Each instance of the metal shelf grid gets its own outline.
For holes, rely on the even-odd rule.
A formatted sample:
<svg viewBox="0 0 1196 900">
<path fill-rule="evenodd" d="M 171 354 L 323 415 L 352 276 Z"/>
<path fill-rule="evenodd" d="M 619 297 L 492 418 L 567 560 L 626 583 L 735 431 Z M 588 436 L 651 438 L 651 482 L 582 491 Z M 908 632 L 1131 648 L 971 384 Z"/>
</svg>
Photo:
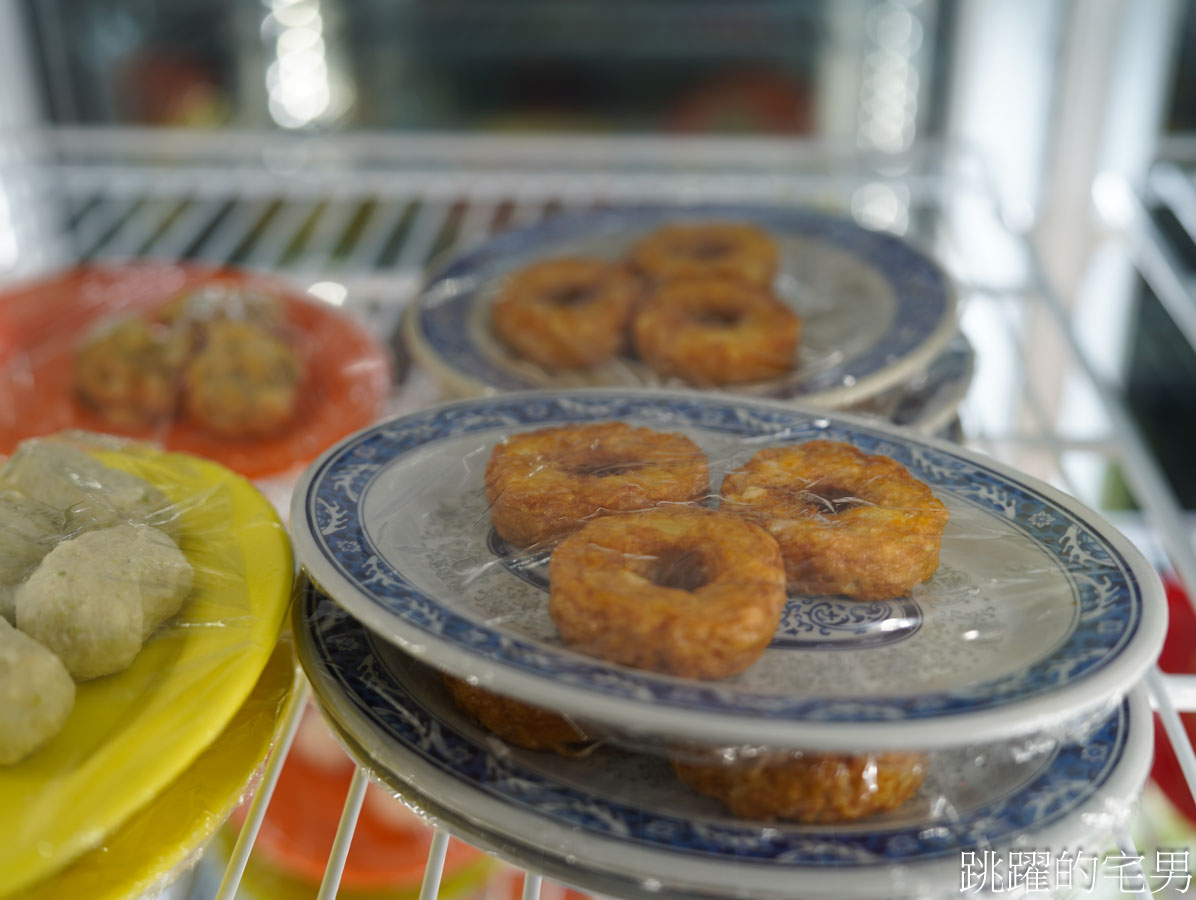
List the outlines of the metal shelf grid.
<svg viewBox="0 0 1196 900">
<path fill-rule="evenodd" d="M 957 283 L 961 326 L 977 350 L 976 375 L 959 412 L 964 443 L 1055 484 L 1098 509 L 1104 507 L 1100 472 L 1121 471 L 1141 512 L 1109 514 L 1142 542 L 1157 566 L 1171 566 L 1190 597 L 1196 598 L 1196 560 L 1190 527 L 1114 384 L 1086 358 L 1071 319 L 1070 302 L 1051 291 L 1030 240 L 1006 227 L 983 166 L 964 148 L 922 144 L 902 156 L 873 156 L 848 146 L 751 139 L 351 137 L 293 139 L 249 134 L 202 135 L 124 130 L 59 129 L 8 136 L 0 144 L 0 212 L 7 210 L 11 233 L 0 230 L 0 263 L 15 278 L 76 261 L 112 262 L 143 258 L 185 258 L 261 268 L 286 276 L 366 320 L 383 338 L 391 335 L 426 266 L 438 256 L 511 226 L 533 223 L 558 211 L 633 204 L 713 202 L 812 205 L 853 216 L 864 225 L 898 232 L 939 259 Z M 1101 207 L 1160 294 L 1185 333 L 1196 345 L 1196 281 L 1183 275 L 1148 228 L 1135 215 L 1115 217 Z M 1177 711 L 1196 711 L 1196 676 L 1167 675 L 1155 670 L 1147 678 L 1149 693 L 1195 792 L 1196 758 Z M 297 712 L 271 756 L 217 897 L 233 898 L 298 721 Z M 350 791 L 319 897 L 335 896 L 367 780 L 359 769 Z M 396 396 L 396 409 L 413 408 L 435 396 L 426 377 L 414 370 Z M 428 861 L 421 898 L 436 897 L 447 837 L 440 831 Z M 1078 399 L 1104 411 L 1081 429 L 1067 425 L 1066 408 Z M 1196 213 L 1196 185 L 1183 173 L 1177 213 Z M 1135 211 L 1133 191 L 1103 186 L 1119 212 Z M 540 877 L 527 874 L 523 897 L 539 897 Z M 1151 187 L 1177 181 L 1161 169 Z M 1123 852 L 1134 845 L 1121 833 Z"/>
</svg>

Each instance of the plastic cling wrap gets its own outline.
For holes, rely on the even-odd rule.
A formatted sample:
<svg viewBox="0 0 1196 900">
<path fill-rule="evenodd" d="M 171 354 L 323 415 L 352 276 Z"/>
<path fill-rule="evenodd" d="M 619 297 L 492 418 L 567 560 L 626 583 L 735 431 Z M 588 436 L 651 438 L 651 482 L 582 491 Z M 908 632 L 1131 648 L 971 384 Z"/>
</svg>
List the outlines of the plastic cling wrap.
<svg viewBox="0 0 1196 900">
<path fill-rule="evenodd" d="M 276 643 L 290 591 L 293 565 L 286 533 L 265 499 L 242 478 L 211 462 L 99 436 L 75 433 L 26 443 L 0 468 L 0 497 L 5 499 L 0 539 L 23 546 L 23 565 L 2 572 L 10 603 L 4 611 L 16 632 L 61 662 L 73 684 L 74 700 L 54 729 L 28 715 L 48 687 L 0 647 L 5 744 L 21 742 L 0 773 L 0 897 L 46 877 L 100 843 L 170 783 L 219 735 L 253 688 Z"/>
<path fill-rule="evenodd" d="M 1166 623 L 1158 578 L 1134 548 L 1096 515 L 1055 490 L 972 453 L 861 420 L 728 397 L 681 393 L 576 392 L 490 398 L 441 407 L 376 425 L 328 452 L 296 489 L 291 518 L 301 563 L 341 606 L 399 648 L 481 689 L 580 720 L 581 725 L 640 747 L 676 742 L 836 752 L 921 750 L 1039 733 L 1065 740 L 1094 716 L 1109 715 L 1157 655 Z"/>
<path fill-rule="evenodd" d="M 10 453 L 20 440 L 72 428 L 132 436 L 213 459 L 251 478 L 280 475 L 306 464 L 334 440 L 376 419 L 390 386 L 390 364 L 384 349 L 348 316 L 273 279 L 232 270 L 178 264 L 140 263 L 106 267 L 83 267 L 4 291 L 0 310 L 0 453 Z"/>
<path fill-rule="evenodd" d="M 455 397 L 533 388 L 713 386 L 749 396 L 798 399 L 836 408 L 859 405 L 916 378 L 942 356 L 957 330 L 954 293 L 948 277 L 931 259 L 898 238 L 819 211 L 792 208 L 706 205 L 681 208 L 644 206 L 561 215 L 534 226 L 509 230 L 448 260 L 429 277 L 405 321 L 406 338 L 415 355 Z M 965 383 L 971 374 L 956 367 L 955 379 Z"/>
<path fill-rule="evenodd" d="M 332 726 L 356 759 L 415 808 L 452 833 L 519 864 L 585 890 L 616 896 L 779 897 L 932 897 L 957 895 L 968 859 L 974 876 L 979 860 L 1029 860 L 1080 858 L 1093 862 L 1128 815 L 1151 762 L 1150 706 L 1140 690 L 1077 726 L 1070 735 L 1039 733 L 1003 740 L 893 752 L 883 749 L 884 727 L 876 727 L 874 748 L 840 753 L 741 745 L 713 747 L 678 741 L 636 745 L 585 723 L 583 710 L 565 718 L 590 742 L 532 749 L 508 726 L 515 722 L 544 724 L 524 703 L 492 695 L 491 705 L 504 704 L 507 720 L 480 721 L 476 704 L 463 704 L 441 673 L 381 640 L 312 585 L 301 590 L 294 621 L 300 661 Z"/>
<path fill-rule="evenodd" d="M 189 871 L 235 806 L 255 788 L 265 757 L 278 737 L 294 697 L 295 674 L 291 641 L 284 639 L 278 644 L 251 693 L 217 737 L 149 803 L 104 837 L 101 844 L 72 861 L 69 865 L 14 896 L 22 900 L 74 900 L 81 897 L 103 900 L 156 895 Z"/>
</svg>

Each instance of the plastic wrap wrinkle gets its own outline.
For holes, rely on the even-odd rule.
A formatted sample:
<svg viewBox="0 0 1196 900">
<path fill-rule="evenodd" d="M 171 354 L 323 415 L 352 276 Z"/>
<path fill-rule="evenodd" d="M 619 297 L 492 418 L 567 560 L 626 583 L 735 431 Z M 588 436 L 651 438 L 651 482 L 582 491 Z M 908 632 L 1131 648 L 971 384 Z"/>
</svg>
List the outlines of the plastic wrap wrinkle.
<svg viewBox="0 0 1196 900">
<path fill-rule="evenodd" d="M 20 440 L 74 428 L 125 435 L 214 459 L 250 477 L 292 475 L 336 439 L 373 421 L 382 410 L 390 382 L 390 360 L 375 340 L 347 316 L 277 280 L 240 271 L 196 265 L 141 262 L 115 266 L 85 266 L 9 289 L 0 300 L 0 330 L 9 325 L 20 342 L 0 359 L 0 453 L 10 453 Z"/>
<path fill-rule="evenodd" d="M 456 569 L 464 588 L 504 571 L 514 574 L 524 582 L 542 589 L 547 588 L 546 562 L 557 542 L 553 540 L 540 540 L 521 548 L 492 535 L 488 543 L 493 556 L 475 565 Z M 475 503 L 467 499 L 465 507 L 454 511 L 456 522 L 465 523 L 472 532 L 488 525 L 493 502 L 486 502 L 486 498 L 478 497 Z M 901 634 L 911 631 L 912 618 L 897 612 L 874 624 L 877 631 Z M 561 517 L 561 529 L 575 530 L 598 518 L 618 511 L 599 506 L 574 518 Z M 697 506 L 715 508 L 726 503 L 720 495 L 708 489 L 689 503 L 662 501 L 661 508 Z M 600 449 L 593 444 L 582 451 L 573 451 L 553 461 L 552 468 L 569 467 L 571 460 L 584 461 Z M 405 494 L 398 502 L 390 502 L 378 512 L 382 518 L 390 518 L 405 514 L 414 497 Z M 521 614 L 516 611 L 496 611 L 484 619 L 488 624 L 516 624 Z M 809 497 L 832 509 L 842 505 L 845 497 L 822 497 L 815 487 L 804 492 Z M 432 492 L 439 478 L 434 476 L 430 481 L 422 482 L 417 496 L 424 496 Z M 815 515 L 815 519 L 833 529 L 841 526 L 832 517 Z M 524 476 L 529 477 L 548 470 L 549 463 L 537 463 Z M 979 628 L 966 631 L 968 641 L 984 641 L 984 636 Z M 636 484 L 635 474 L 634 470 L 620 476 L 623 481 Z M 760 437 L 743 443 L 773 443 L 777 438 Z M 477 458 L 484 448 L 467 452 L 465 460 Z M 711 465 L 717 467 L 728 464 L 724 459 L 712 458 Z M 422 514 L 426 520 L 434 520 L 436 510 L 428 510 Z M 629 561 L 642 558 L 638 554 L 624 553 Z M 826 603 L 834 605 L 842 602 L 828 597 Z M 589 474 L 600 475 L 604 470 L 600 468 Z M 494 498 L 499 501 L 502 496 L 500 491 Z M 675 458 L 665 457 L 666 463 Z M 445 470 L 446 477 L 452 470 Z"/>
<path fill-rule="evenodd" d="M 817 761 L 836 757 L 823 750 L 805 752 L 754 745 L 702 746 L 677 741 L 648 743 L 607 731 L 579 757 L 517 746 L 496 736 L 453 700 L 437 671 L 376 640 L 364 658 L 355 641 L 345 642 L 347 617 L 329 601 L 297 606 L 297 628 L 327 628 L 339 651 L 316 662 L 304 637 L 299 655 L 335 729 L 354 757 L 412 805 L 433 816 L 462 837 L 496 849 L 507 858 L 594 891 L 614 891 L 619 878 L 654 883 L 668 895 L 767 898 L 786 896 L 948 896 L 958 892 L 960 852 L 1081 849 L 1099 854 L 1113 829 L 1125 823 L 1150 761 L 1148 709 L 1140 690 L 1131 704 L 1112 701 L 1067 732 L 1057 731 L 961 747 L 897 754 L 922 766 L 926 780 L 898 807 L 840 821 L 806 823 L 760 813 L 735 815 L 703 791 L 692 791 L 669 774 L 671 759 L 700 760 L 729 772 L 780 756 Z M 748 852 L 744 865 L 771 846 L 788 846 L 803 857 L 823 842 L 841 854 L 843 889 L 828 887 L 836 870 L 810 860 L 805 868 L 787 869 L 790 886 L 816 885 L 796 893 L 747 881 L 735 890 L 683 876 L 684 862 L 648 875 L 631 846 L 596 867 L 591 841 L 629 838 L 668 845 L 670 827 L 708 836 L 742 834 L 744 843 L 728 843 L 720 852 Z M 859 764 L 855 804 L 883 803 L 891 774 L 883 747 L 847 755 Z M 408 723 L 411 733 L 366 727 L 350 712 L 355 701 L 328 689 L 346 676 L 380 700 L 383 719 Z M 419 763 L 427 754 L 442 755 L 452 777 L 462 779 L 451 787 Z M 492 791 L 508 800 L 511 820 L 480 807 L 482 795 Z M 532 831 L 516 814 L 562 819 Z M 639 834 L 636 816 L 660 819 Z M 884 876 L 878 880 L 877 869 L 854 870 L 864 863 L 882 864 Z M 467 788 L 468 779 L 477 772 L 479 794 Z M 1119 760 L 1120 742 L 1128 742 L 1126 765 Z M 729 857 L 721 857 L 731 878 L 736 870 Z M 1050 811 L 1060 802 L 1066 818 Z M 685 853 L 683 841 L 670 850 Z"/>
</svg>

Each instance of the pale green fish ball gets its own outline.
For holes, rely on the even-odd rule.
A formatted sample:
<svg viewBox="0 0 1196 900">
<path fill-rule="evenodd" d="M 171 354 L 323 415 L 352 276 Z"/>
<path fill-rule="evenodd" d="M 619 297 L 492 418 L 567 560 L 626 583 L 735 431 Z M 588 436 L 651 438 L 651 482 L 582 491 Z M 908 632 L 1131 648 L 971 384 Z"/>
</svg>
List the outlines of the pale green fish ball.
<svg viewBox="0 0 1196 900">
<path fill-rule="evenodd" d="M 69 444 L 51 440 L 25 441 L 0 472 L 0 487 L 7 487 L 63 513 L 66 517 L 68 530 L 75 532 L 107 527 L 122 522 L 147 523 L 162 529 L 176 539 L 178 535 L 177 510 L 163 493 L 143 478 L 105 465 L 84 451 Z"/>
<path fill-rule="evenodd" d="M 51 552 L 15 596 L 17 624 L 58 653 L 77 680 L 120 671 L 132 662 L 144 641 L 159 624 L 177 613 L 193 586 L 194 572 L 189 562 L 169 536 L 152 526 L 120 524 L 106 529 L 87 532 L 64 542 Z"/>
<path fill-rule="evenodd" d="M 127 669 L 141 649 L 144 632 L 144 617 L 138 584 L 130 570 L 128 550 L 131 542 L 122 527 L 87 532 L 57 545 L 16 593 L 16 625 L 57 654 L 72 676 L 80 682 Z"/>
<path fill-rule="evenodd" d="M 64 529 L 64 516 L 50 508 L 11 491 L 0 490 L 0 616 L 12 623 L 15 615 L 14 598 L 15 589 L 30 573 L 61 537 Z"/>
<path fill-rule="evenodd" d="M 176 614 L 192 588 L 194 580 L 194 570 L 184 555 L 170 537 L 160 530 L 151 526 L 118 526 L 115 530 L 123 531 L 129 540 L 127 552 L 130 577 L 135 581 L 142 602 L 143 620 L 143 637 L 148 637 L 158 625 Z"/>
<path fill-rule="evenodd" d="M 5 619 L 0 619 L 0 766 L 16 763 L 42 746 L 61 730 L 72 710 L 75 700 L 75 684 L 62 662 L 46 647 L 14 628 Z"/>
</svg>

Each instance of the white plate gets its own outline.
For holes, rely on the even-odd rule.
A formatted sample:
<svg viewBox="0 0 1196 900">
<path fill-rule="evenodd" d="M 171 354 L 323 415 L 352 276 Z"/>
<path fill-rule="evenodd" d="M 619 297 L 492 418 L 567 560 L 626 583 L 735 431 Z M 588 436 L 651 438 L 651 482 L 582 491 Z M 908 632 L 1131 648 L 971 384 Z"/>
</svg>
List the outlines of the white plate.
<svg viewBox="0 0 1196 900">
<path fill-rule="evenodd" d="M 1106 833 L 1121 821 L 1147 775 L 1153 750 L 1149 704 L 1140 689 L 1089 725 L 1083 740 L 1063 740 L 1030 750 L 1034 742 L 982 745 L 931 753 L 926 784 L 900 810 L 854 823 L 807 825 L 734 819 L 716 803 L 681 786 L 664 760 L 605 747 L 580 760 L 511 747 L 484 732 L 454 708 L 434 673 L 383 642 L 313 588 L 301 595 L 294 617 L 299 657 L 319 701 L 352 752 L 395 790 L 469 839 L 483 842 L 519 861 L 586 889 L 626 896 L 657 893 L 749 897 L 837 896 L 868 897 L 953 893 L 959 888 L 961 850 L 990 849 L 1004 858 L 1012 846 L 1059 854 L 1064 849 L 1099 855 Z"/>
<path fill-rule="evenodd" d="M 625 358 L 579 373 L 550 373 L 512 354 L 494 335 L 489 315 L 503 277 L 515 269 L 544 258 L 572 255 L 616 259 L 624 255 L 632 243 L 660 225 L 673 222 L 746 221 L 765 229 L 776 242 L 782 256 L 774 291 L 803 318 L 803 335 L 795 369 L 785 378 L 728 388 L 736 393 L 784 399 L 792 397 L 835 408 L 862 401 L 923 371 L 948 343 L 956 329 L 954 291 L 947 277 L 932 260 L 891 234 L 868 230 L 849 220 L 806 208 L 722 206 L 636 207 L 555 216 L 538 225 L 507 231 L 454 257 L 432 274 L 406 316 L 405 330 L 414 353 L 455 396 L 468 396 L 511 390 L 597 386 L 678 386 L 678 382 L 664 382 L 641 362 Z"/>
<path fill-rule="evenodd" d="M 442 406 L 376 425 L 333 447 L 303 475 L 292 501 L 291 519 L 297 556 L 316 581 L 356 617 L 415 656 L 534 705 L 585 715 L 606 727 L 716 742 L 731 733 L 750 743 L 828 749 L 867 747 L 931 747 L 1037 731 L 1067 715 L 1078 715 L 1129 689 L 1159 653 L 1165 627 L 1165 604 L 1158 578 L 1136 549 L 1096 515 L 1063 494 L 974 453 L 867 421 L 735 397 L 683 392 L 580 391 L 501 396 Z M 684 432 L 710 457 L 713 484 L 764 446 L 817 438 L 847 441 L 866 451 L 894 457 L 931 486 L 950 511 L 937 574 L 905 599 L 862 604 L 835 597 L 791 596 L 773 645 L 751 668 L 731 680 L 698 682 L 622 667 L 576 653 L 563 645 L 547 612 L 543 558 L 510 553 L 493 534 L 481 478 L 492 445 L 513 432 L 564 423 L 611 420 Z"/>
</svg>

